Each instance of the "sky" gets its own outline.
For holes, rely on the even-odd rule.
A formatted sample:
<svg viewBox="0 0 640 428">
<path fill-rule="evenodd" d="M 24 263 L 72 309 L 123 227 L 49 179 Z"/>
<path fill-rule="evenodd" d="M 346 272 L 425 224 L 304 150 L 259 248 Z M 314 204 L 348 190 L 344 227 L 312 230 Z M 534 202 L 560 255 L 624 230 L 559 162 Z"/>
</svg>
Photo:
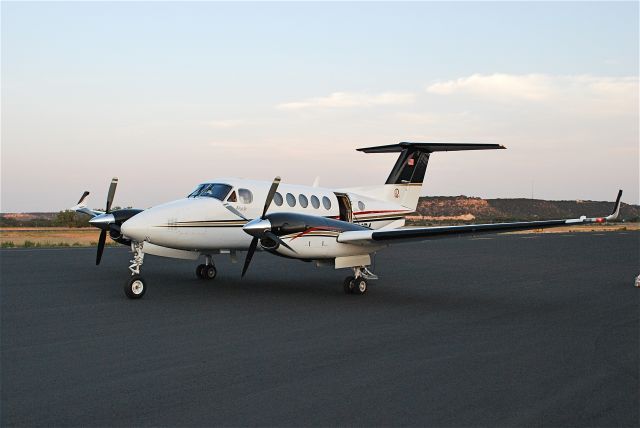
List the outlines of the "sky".
<svg viewBox="0 0 640 428">
<path fill-rule="evenodd" d="M 73 206 L 85 189 L 91 191 L 89 206 L 103 207 L 111 176 L 121 179 L 114 204 L 144 208 L 185 196 L 200 182 L 228 176 L 270 180 L 277 174 L 290 183 L 311 185 L 318 176 L 322 186 L 339 187 L 384 183 L 395 160 L 394 154 L 362 154 L 354 149 L 403 141 L 491 143 L 505 144 L 507 150 L 432 154 L 423 189 L 424 195 L 464 195 L 491 198 L 530 197 L 561 200 L 613 200 L 619 188 L 624 189 L 623 202 L 639 203 L 639 2 L 517 2 L 393 3 L 49 2 L 1 2 L 1 212 L 56 211 Z"/>
</svg>

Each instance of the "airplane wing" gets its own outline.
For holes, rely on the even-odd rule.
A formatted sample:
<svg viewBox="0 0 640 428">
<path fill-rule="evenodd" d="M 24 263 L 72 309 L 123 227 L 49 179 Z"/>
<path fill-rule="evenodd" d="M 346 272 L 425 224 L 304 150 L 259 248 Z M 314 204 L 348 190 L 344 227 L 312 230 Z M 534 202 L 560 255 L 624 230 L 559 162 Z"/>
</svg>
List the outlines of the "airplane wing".
<svg viewBox="0 0 640 428">
<path fill-rule="evenodd" d="M 458 226 L 447 226 L 404 228 L 383 230 L 347 231 L 341 233 L 337 238 L 338 242 L 364 245 L 376 243 L 429 240 L 453 237 L 465 235 L 473 235 L 545 228 L 594 223 L 602 223 L 616 219 L 619 213 L 622 190 L 618 194 L 613 212 L 607 217 L 588 218 L 585 216 L 575 219 L 549 220 L 541 221 L 462 225 Z"/>
</svg>

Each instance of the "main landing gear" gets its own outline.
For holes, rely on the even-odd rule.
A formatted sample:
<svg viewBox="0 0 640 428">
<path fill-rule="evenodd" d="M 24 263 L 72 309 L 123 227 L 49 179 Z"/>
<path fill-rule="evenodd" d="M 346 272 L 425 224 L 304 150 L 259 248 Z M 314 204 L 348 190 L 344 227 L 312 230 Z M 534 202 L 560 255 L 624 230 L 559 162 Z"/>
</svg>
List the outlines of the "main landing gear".
<svg viewBox="0 0 640 428">
<path fill-rule="evenodd" d="M 205 280 L 211 280 L 215 278 L 217 274 L 217 271 L 213 262 L 211 255 L 206 255 L 205 264 L 201 264 L 197 266 L 196 270 L 196 274 L 198 278 Z"/>
<path fill-rule="evenodd" d="M 138 299 L 142 297 L 146 290 L 146 285 L 144 280 L 140 274 L 140 269 L 143 263 L 144 257 L 143 247 L 142 243 L 132 242 L 132 250 L 134 254 L 133 258 L 129 267 L 132 275 L 124 285 L 124 291 L 126 296 L 131 299 Z"/>
<path fill-rule="evenodd" d="M 368 288 L 368 280 L 374 280 L 379 278 L 364 266 L 362 267 L 354 267 L 354 276 L 349 276 L 344 280 L 343 287 L 345 294 L 356 294 L 361 295 L 366 293 Z"/>
</svg>

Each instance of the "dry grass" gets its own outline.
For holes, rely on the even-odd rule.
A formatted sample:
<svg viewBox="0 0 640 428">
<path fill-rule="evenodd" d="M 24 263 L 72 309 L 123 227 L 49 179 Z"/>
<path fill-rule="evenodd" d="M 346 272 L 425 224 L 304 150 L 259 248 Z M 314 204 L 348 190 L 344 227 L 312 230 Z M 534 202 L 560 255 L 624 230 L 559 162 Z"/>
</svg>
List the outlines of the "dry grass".
<svg viewBox="0 0 640 428">
<path fill-rule="evenodd" d="M 0 228 L 0 246 L 4 248 L 17 247 L 36 247 L 79 246 L 95 246 L 98 242 L 100 231 L 94 228 L 58 228 L 53 227 L 49 228 Z M 108 238 L 107 245 L 118 245 Z"/>
</svg>

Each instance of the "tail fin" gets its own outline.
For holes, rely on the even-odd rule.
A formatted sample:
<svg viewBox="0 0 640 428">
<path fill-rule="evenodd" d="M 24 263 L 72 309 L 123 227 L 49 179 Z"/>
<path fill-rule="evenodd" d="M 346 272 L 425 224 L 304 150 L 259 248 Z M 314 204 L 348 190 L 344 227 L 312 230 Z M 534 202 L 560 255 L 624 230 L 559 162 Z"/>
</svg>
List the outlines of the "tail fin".
<svg viewBox="0 0 640 428">
<path fill-rule="evenodd" d="M 411 209 L 415 211 L 431 153 L 442 151 L 478 150 L 497 149 L 504 149 L 504 146 L 496 144 L 467 144 L 445 143 L 425 143 L 403 142 L 396 144 L 356 149 L 365 153 L 384 153 L 401 152 L 385 183 L 383 195 L 386 199 Z"/>
</svg>

